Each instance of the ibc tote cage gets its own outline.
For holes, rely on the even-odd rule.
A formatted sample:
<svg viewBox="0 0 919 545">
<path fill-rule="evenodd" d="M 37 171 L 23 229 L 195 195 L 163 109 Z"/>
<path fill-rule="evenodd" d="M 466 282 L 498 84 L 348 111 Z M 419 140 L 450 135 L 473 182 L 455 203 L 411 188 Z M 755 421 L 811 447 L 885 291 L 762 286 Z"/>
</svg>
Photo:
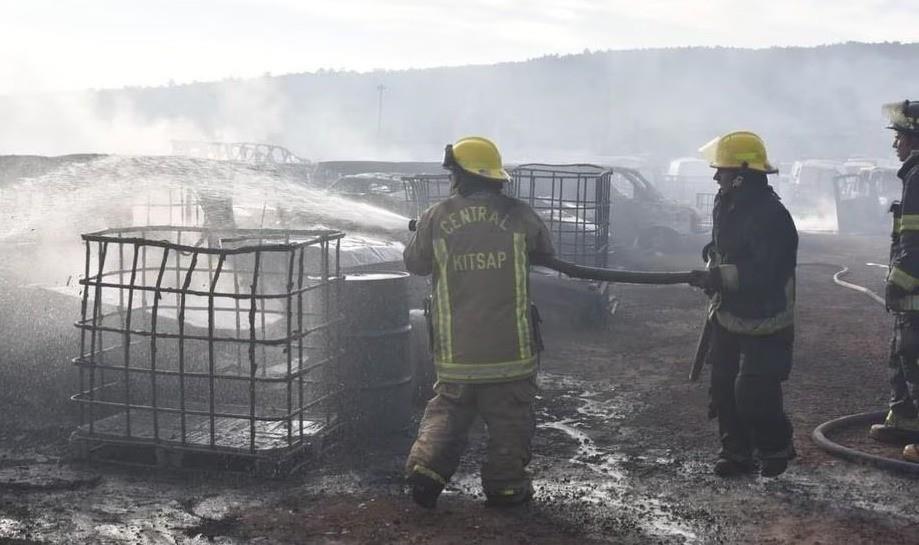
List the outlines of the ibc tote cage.
<svg viewBox="0 0 919 545">
<path fill-rule="evenodd" d="M 420 217 L 427 208 L 451 196 L 452 183 L 449 174 L 421 174 L 419 175 L 407 176 L 402 178 L 406 202 L 413 204 L 416 218 Z"/>
<path fill-rule="evenodd" d="M 712 216 L 716 194 L 714 193 L 697 193 L 696 196 L 695 209 L 699 212 L 700 220 L 700 226 L 705 226 L 711 228 L 713 219 Z"/>
<path fill-rule="evenodd" d="M 611 170 L 594 165 L 583 164 L 561 165 L 537 164 L 525 164 L 510 170 L 511 180 L 507 185 L 504 193 L 527 202 L 545 222 L 552 235 L 557 254 L 561 258 L 586 266 L 606 267 L 608 262 L 609 242 Z M 451 185 L 449 174 L 437 175 L 417 175 L 403 178 L 407 201 L 414 203 L 417 218 L 430 206 L 450 197 Z"/>
<path fill-rule="evenodd" d="M 314 450 L 343 424 L 339 301 L 342 277 L 339 266 L 341 232 L 267 229 L 214 231 L 199 227 L 147 226 L 103 231 L 84 235 L 86 254 L 80 322 L 80 355 L 72 360 L 79 370 L 80 391 L 71 398 L 80 405 L 80 426 L 71 438 L 81 457 L 94 458 L 94 453 L 115 449 L 114 461 L 152 465 L 203 466 L 214 469 L 234 469 L 275 475 L 292 469 L 306 449 Z"/>
<path fill-rule="evenodd" d="M 555 165 L 534 163 L 521 165 L 511 171 L 512 180 L 509 193 L 529 204 L 543 220 L 551 233 L 557 256 L 561 259 L 583 265 L 597 267 L 607 267 L 609 250 L 611 170 L 599 166 L 586 164 Z"/>
</svg>

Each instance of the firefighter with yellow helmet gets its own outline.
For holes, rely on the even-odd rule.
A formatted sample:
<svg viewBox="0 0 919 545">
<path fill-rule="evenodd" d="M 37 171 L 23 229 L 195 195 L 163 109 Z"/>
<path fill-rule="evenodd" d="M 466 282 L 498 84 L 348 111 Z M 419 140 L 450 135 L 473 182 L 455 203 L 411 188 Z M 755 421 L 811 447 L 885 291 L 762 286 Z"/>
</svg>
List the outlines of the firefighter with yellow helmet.
<svg viewBox="0 0 919 545">
<path fill-rule="evenodd" d="M 474 136 L 461 139 L 446 148 L 443 166 L 450 171 L 453 186 L 452 196 L 426 210 L 417 223 L 415 235 L 403 253 L 406 270 L 417 275 L 433 275 L 433 306 L 434 356 L 437 379 L 434 398 L 429 401 L 405 467 L 415 503 L 433 509 L 440 493 L 456 469 L 467 443 L 468 431 L 478 416 L 482 416 L 488 431 L 487 455 L 481 470 L 482 485 L 489 505 L 512 505 L 528 501 L 534 492 L 525 469 L 531 457 L 531 442 L 535 429 L 534 399 L 536 393 L 537 345 L 529 294 L 528 272 L 531 258 L 555 254 L 546 225 L 527 204 L 503 194 L 503 186 L 509 179 L 497 147 L 489 139 Z"/>
<path fill-rule="evenodd" d="M 719 186 L 713 211 L 712 241 L 703 249 L 703 258 L 710 264 L 706 270 L 694 271 L 695 278 L 692 283 L 711 296 L 707 328 L 711 328 L 707 357 L 711 370 L 709 415 L 718 420 L 721 449 L 713 468 L 715 474 L 724 477 L 753 472 L 758 458 L 761 476 L 772 477 L 781 474 L 795 454 L 792 442 L 792 426 L 783 409 L 782 382 L 788 378 L 791 369 L 794 331 L 795 277 L 798 237 L 793 220 L 768 182 L 767 175 L 778 171 L 769 163 L 762 139 L 751 131 L 735 131 L 714 139 L 699 150 L 716 170 L 714 177 Z"/>
<path fill-rule="evenodd" d="M 895 130 L 894 147 L 903 166 L 897 172 L 903 183 L 901 200 L 890 208 L 894 216 L 889 271 L 887 279 L 886 302 L 888 309 L 895 314 L 895 324 L 889 361 L 891 369 L 890 381 L 891 391 L 888 414 L 883 424 L 873 425 L 870 430 L 871 437 L 882 442 L 907 443 L 902 455 L 908 461 L 919 462 L 919 427 L 919 334 L 919 101 L 906 101 L 884 105 L 883 110 L 889 121 L 888 128 Z"/>
</svg>

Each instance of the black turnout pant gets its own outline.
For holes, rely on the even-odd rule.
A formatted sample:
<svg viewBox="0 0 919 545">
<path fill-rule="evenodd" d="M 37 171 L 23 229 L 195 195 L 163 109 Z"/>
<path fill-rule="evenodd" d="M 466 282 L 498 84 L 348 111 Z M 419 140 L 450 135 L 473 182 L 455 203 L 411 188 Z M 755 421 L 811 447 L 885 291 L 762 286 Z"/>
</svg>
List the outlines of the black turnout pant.
<svg viewBox="0 0 919 545">
<path fill-rule="evenodd" d="M 742 462 L 750 460 L 755 455 L 762 459 L 792 457 L 794 452 L 792 442 L 793 428 L 783 409 L 782 382 L 787 379 L 791 369 L 794 334 L 793 326 L 770 335 L 760 336 L 731 333 L 714 320 L 708 362 L 712 366 L 710 396 L 710 418 L 717 418 L 722 446 L 719 457 Z"/>
<path fill-rule="evenodd" d="M 919 399 L 919 339 L 919 313 L 913 312 L 897 313 L 891 345 L 889 364 L 891 369 L 890 376 L 891 395 L 890 400 L 890 408 L 898 417 L 916 418 L 919 413 L 917 406 Z"/>
</svg>

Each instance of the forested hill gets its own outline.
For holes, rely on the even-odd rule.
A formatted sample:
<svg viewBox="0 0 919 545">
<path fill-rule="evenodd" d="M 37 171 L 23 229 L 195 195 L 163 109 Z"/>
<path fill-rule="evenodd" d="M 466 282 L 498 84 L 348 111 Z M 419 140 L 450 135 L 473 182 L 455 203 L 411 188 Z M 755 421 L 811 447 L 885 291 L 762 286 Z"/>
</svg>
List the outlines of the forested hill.
<svg viewBox="0 0 919 545">
<path fill-rule="evenodd" d="M 697 147 L 718 133 L 741 127 L 761 131 L 775 156 L 788 159 L 809 156 L 888 155 L 890 137 L 880 113 L 881 103 L 906 98 L 919 99 L 919 44 L 846 44 L 809 48 L 776 48 L 756 50 L 727 48 L 689 48 L 595 52 L 492 65 L 365 73 L 330 71 L 155 88 L 130 88 L 96 93 L 94 108 L 104 117 L 129 104 L 144 121 L 183 121 L 183 127 L 194 126 L 204 138 L 271 141 L 288 147 L 304 157 L 319 159 L 385 158 L 415 160 L 437 159 L 444 143 L 466 133 L 494 136 L 511 160 L 648 154 L 663 158 L 695 153 Z M 378 127 L 379 85 L 385 86 L 380 131 Z"/>
</svg>

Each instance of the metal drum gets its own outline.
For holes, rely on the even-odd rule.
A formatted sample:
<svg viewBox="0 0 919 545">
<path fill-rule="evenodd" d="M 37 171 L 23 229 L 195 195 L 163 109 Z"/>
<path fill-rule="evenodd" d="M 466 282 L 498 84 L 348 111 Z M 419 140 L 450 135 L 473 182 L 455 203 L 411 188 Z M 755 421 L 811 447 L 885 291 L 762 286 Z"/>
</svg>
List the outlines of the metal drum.
<svg viewBox="0 0 919 545">
<path fill-rule="evenodd" d="M 411 325 L 409 319 L 409 302 L 407 292 L 407 272 L 369 272 L 346 275 L 343 298 L 345 316 L 348 324 L 344 337 L 347 388 L 353 401 L 356 432 L 362 435 L 375 435 L 405 430 L 408 426 L 412 415 L 413 383 L 413 371 L 409 348 Z"/>
</svg>

